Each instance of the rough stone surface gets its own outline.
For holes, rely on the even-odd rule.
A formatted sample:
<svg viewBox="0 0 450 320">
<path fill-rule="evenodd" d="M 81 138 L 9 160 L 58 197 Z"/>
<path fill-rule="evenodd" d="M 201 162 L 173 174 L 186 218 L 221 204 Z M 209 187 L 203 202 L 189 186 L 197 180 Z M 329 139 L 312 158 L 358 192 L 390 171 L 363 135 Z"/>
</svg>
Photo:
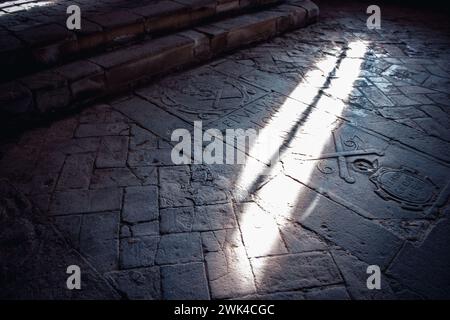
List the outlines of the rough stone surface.
<svg viewBox="0 0 450 320">
<path fill-rule="evenodd" d="M 125 269 L 131 268 L 153 266 L 155 262 L 155 256 L 158 248 L 158 244 L 160 240 L 158 236 L 144 236 L 142 237 L 130 238 L 122 239 L 120 242 L 120 255 L 121 267 Z"/>
<path fill-rule="evenodd" d="M 269 292 L 301 289 L 310 287 L 328 285 L 338 283 L 342 281 L 339 273 L 330 255 L 325 253 L 303 253 L 305 254 L 284 255 L 276 257 L 269 257 L 253 259 L 251 264 L 256 275 L 255 281 L 258 292 Z"/>
<path fill-rule="evenodd" d="M 0 177 L 8 179 L 13 189 L 0 188 L 1 219 L 0 282 L 6 284 L 0 295 L 10 298 L 70 299 L 93 298 L 152 299 L 192 298 L 233 299 L 400 299 L 449 298 L 448 222 L 450 185 L 449 95 L 448 38 L 441 29 L 448 24 L 447 17 L 406 9 L 400 14 L 389 3 L 383 6 L 383 31 L 367 30 L 365 8 L 358 3 L 335 4 L 321 1 L 321 21 L 305 28 L 223 57 L 206 65 L 166 77 L 109 101 L 102 100 L 80 111 L 2 140 L 0 150 Z M 175 164 L 171 162 L 171 133 L 176 129 L 193 130 L 193 121 L 203 121 L 203 129 L 255 129 L 259 133 L 254 146 L 267 146 L 270 156 L 247 150 L 252 157 L 246 164 Z M 80 74 L 67 70 L 21 80 L 16 98 L 18 111 L 26 107 L 28 89 L 38 101 L 45 90 L 55 91 L 55 97 L 75 79 L 89 77 L 99 69 L 88 63 L 76 68 Z M 79 263 L 86 280 L 84 296 L 65 290 L 67 264 Z M 376 264 L 381 268 L 381 290 L 367 290 L 367 266 Z M 225 28 L 204 32 L 213 45 L 226 47 Z M 276 10 L 268 16 L 279 29 L 290 24 Z M 205 37 L 180 36 L 198 49 Z M 25 22 L 23 27 L 8 20 L 16 31 L 33 28 Z M 0 27 L 8 13 L 0 7 Z"/>
<path fill-rule="evenodd" d="M 200 261 L 203 259 L 202 252 L 202 245 L 199 233 L 182 233 L 176 234 L 162 235 L 158 248 L 156 259 L 156 264 L 169 264 L 178 262 L 182 263 Z"/>
<path fill-rule="evenodd" d="M 209 292 L 204 265 L 201 261 L 197 263 L 182 264 L 163 266 L 161 268 L 162 287 L 164 299 L 173 300 L 180 300 L 184 299 L 193 300 L 205 300 L 209 299 Z"/>
<path fill-rule="evenodd" d="M 158 267 L 150 267 L 152 268 L 133 269 L 135 270 L 116 271 L 105 274 L 107 278 L 109 278 L 112 284 L 117 290 L 123 298 L 134 300 L 152 300 L 161 299 L 160 276 L 160 271 Z"/>
<path fill-rule="evenodd" d="M 124 206 L 123 209 L 122 218 L 124 221 L 133 223 L 154 220 L 158 219 L 158 189 L 153 186 L 147 186 L 143 187 L 127 187 L 125 190 Z"/>
</svg>

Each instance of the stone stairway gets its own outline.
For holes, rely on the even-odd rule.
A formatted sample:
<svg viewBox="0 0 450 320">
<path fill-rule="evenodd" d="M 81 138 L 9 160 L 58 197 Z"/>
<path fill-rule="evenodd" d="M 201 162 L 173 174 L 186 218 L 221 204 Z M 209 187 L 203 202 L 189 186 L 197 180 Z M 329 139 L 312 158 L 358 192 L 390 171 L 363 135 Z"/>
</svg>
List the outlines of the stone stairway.
<svg viewBox="0 0 450 320">
<path fill-rule="evenodd" d="M 309 0 L 184 0 L 166 1 L 139 1 L 139 6 L 128 4 L 129 8 L 115 10 L 108 13 L 86 16 L 81 32 L 72 32 L 58 24 L 40 25 L 31 29 L 20 30 L 16 33 L 20 40 L 20 45 L 3 46 L 0 52 L 2 75 L 0 86 L 0 115 L 2 119 L 36 119 L 48 114 L 68 110 L 100 98 L 129 90 L 137 85 L 147 82 L 166 73 L 200 63 L 224 53 L 261 41 L 290 30 L 305 26 L 316 21 L 319 13 L 317 6 Z M 12 40 L 2 36 L 3 42 Z"/>
</svg>

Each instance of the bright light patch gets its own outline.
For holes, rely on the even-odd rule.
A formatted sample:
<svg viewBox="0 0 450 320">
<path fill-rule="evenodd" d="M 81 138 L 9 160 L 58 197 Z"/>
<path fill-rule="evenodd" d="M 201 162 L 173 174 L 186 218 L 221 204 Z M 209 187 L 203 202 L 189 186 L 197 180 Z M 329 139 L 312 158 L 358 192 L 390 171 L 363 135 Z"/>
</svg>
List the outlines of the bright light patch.
<svg viewBox="0 0 450 320">
<path fill-rule="evenodd" d="M 336 126 L 336 115 L 340 115 L 345 107 L 345 101 L 353 90 L 353 84 L 359 75 L 364 56 L 367 50 L 367 42 L 357 41 L 349 44 L 347 50 L 339 57 L 330 55 L 316 64 L 315 69 L 305 75 L 304 80 L 296 87 L 267 124 L 260 132 L 249 154 L 261 160 L 261 162 L 252 159 L 244 166 L 237 183 L 237 187 L 251 191 L 253 185 L 260 175 L 273 175 L 282 170 L 282 165 L 279 161 L 269 168 L 261 163 L 270 161 L 282 146 L 286 144 L 286 136 L 291 136 L 291 140 L 287 144 L 286 148 L 288 155 L 293 153 L 311 156 L 317 156 L 321 154 L 325 145 L 330 142 L 331 132 Z M 275 223 L 277 216 L 290 217 L 296 206 L 303 186 L 284 175 L 279 175 L 255 193 L 255 199 L 267 211 L 257 210 L 250 206 L 241 211 L 240 224 L 242 235 L 247 247 L 250 241 L 253 248 L 247 251 L 250 257 L 273 253 L 275 247 L 279 246 L 279 232 L 278 227 Z M 315 161 L 306 161 L 296 172 L 307 181 L 315 168 Z M 313 214 L 319 198 L 317 197 L 306 208 L 305 212 L 297 213 L 303 218 Z M 266 157 L 258 157 L 261 153 L 259 149 L 266 146 L 270 149 L 265 151 Z"/>
</svg>

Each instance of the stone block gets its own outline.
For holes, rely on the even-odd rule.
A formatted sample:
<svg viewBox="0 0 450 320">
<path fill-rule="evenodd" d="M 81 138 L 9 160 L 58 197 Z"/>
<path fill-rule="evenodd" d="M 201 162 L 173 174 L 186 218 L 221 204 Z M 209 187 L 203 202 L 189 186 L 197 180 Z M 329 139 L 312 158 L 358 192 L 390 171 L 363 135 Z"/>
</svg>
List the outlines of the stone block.
<svg viewBox="0 0 450 320">
<path fill-rule="evenodd" d="M 75 133 L 75 137 L 79 138 L 88 137 L 116 136 L 124 136 L 129 134 L 129 125 L 125 123 L 101 123 L 91 124 L 93 123 L 80 124 Z"/>
<path fill-rule="evenodd" d="M 155 186 L 140 186 L 138 187 L 127 187 L 125 190 L 124 207 L 123 205 L 122 219 L 127 222 L 133 223 L 140 222 L 149 221 L 158 219 L 159 214 L 158 209 L 158 188 Z"/>
<path fill-rule="evenodd" d="M 272 10 L 281 14 L 277 21 L 277 33 L 281 33 L 298 28 L 303 27 L 307 22 L 307 12 L 304 8 L 288 5 L 280 5 Z"/>
<path fill-rule="evenodd" d="M 20 82 L 30 89 L 35 95 L 36 106 L 38 110 L 45 113 L 57 109 L 65 107 L 71 102 L 71 95 L 67 80 L 55 72 L 45 71 L 20 79 Z"/>
<path fill-rule="evenodd" d="M 203 26 L 197 27 L 196 26 L 195 30 L 206 35 L 209 39 L 210 45 L 210 49 L 213 54 L 217 54 L 222 52 L 226 49 L 227 45 L 227 30 L 216 26 L 213 24 Z"/>
<path fill-rule="evenodd" d="M 94 161 L 94 154 L 75 154 L 67 157 L 57 185 L 57 190 L 76 189 L 86 189 L 89 187 Z"/>
<path fill-rule="evenodd" d="M 227 12 L 238 9 L 239 7 L 239 0 L 221 0 L 217 2 L 216 9 L 216 13 L 222 13 Z"/>
<path fill-rule="evenodd" d="M 141 181 L 136 177 L 129 168 L 109 168 L 105 169 L 96 169 L 92 175 L 90 189 L 98 189 L 112 187 L 121 187 L 141 185 Z"/>
<path fill-rule="evenodd" d="M 189 26 L 190 20 L 190 9 L 188 6 L 172 1 L 160 1 L 155 4 L 151 4 L 146 6 L 133 9 L 134 12 L 145 17 L 145 29 L 147 33 L 155 33 L 164 31 L 165 32 Z"/>
<path fill-rule="evenodd" d="M 305 9 L 307 12 L 307 24 L 310 24 L 315 22 L 318 21 L 319 17 L 319 9 L 317 5 L 313 2 L 309 0 L 291 0 L 287 2 L 289 3 L 288 4 L 301 7 Z"/>
<path fill-rule="evenodd" d="M 218 231 L 202 233 L 202 239 L 205 250 L 205 258 L 207 266 L 208 277 L 211 291 L 211 298 L 216 299 L 235 298 L 253 294 L 257 291 L 256 290 L 252 271 L 250 263 L 247 257 L 246 250 L 242 243 L 238 229 L 231 229 Z"/>
<path fill-rule="evenodd" d="M 196 31 L 194 30 L 188 30 L 186 31 L 180 32 L 179 35 L 183 36 L 188 38 L 194 42 L 193 48 L 194 56 L 201 60 L 206 59 L 211 56 L 210 45 L 210 41 L 208 37 L 204 34 Z"/>
<path fill-rule="evenodd" d="M 122 38 L 133 37 L 144 33 L 144 21 L 143 17 L 133 13 L 123 10 L 116 10 L 108 13 L 98 15 L 89 17 L 89 20 L 103 27 L 103 28 L 106 33 L 105 37 L 106 41 L 114 41 Z"/>
<path fill-rule="evenodd" d="M 169 300 L 209 300 L 209 292 L 204 265 L 201 261 L 196 263 L 180 264 L 165 266 L 161 266 L 161 275 L 163 298 Z"/>
<path fill-rule="evenodd" d="M 99 168 L 122 167 L 125 166 L 127 160 L 128 150 L 128 142 L 129 138 L 126 136 L 106 136 L 101 139 L 100 145 L 95 163 L 96 167 Z"/>
<path fill-rule="evenodd" d="M 21 39 L 27 44 L 34 47 L 39 46 L 43 46 L 49 44 L 75 39 L 75 34 L 71 32 L 65 28 L 57 24 L 49 24 L 45 25 L 42 25 L 17 32 L 17 36 Z"/>
<path fill-rule="evenodd" d="M 243 15 L 217 23 L 214 25 L 225 30 L 228 30 L 227 37 L 226 50 L 231 50 L 247 44 L 267 39 L 276 34 L 276 25 L 278 14 L 274 13 L 268 17 L 263 13 L 257 13 L 250 15 Z"/>
<path fill-rule="evenodd" d="M 119 228 L 120 216 L 119 212 L 109 212 L 105 213 L 99 213 L 84 215 L 82 219 L 82 223 L 80 231 L 80 252 L 88 258 L 98 270 L 103 272 L 117 269 L 118 265 L 118 252 L 117 250 L 119 242 Z"/>
<path fill-rule="evenodd" d="M 145 76 L 156 75 L 180 66 L 192 61 L 193 51 L 193 41 L 184 37 L 176 35 L 172 35 L 156 39 L 143 44 L 133 46 L 97 57 L 91 59 L 94 63 L 98 63 L 107 69 L 106 74 L 107 83 L 110 88 L 127 84 L 131 81 L 135 81 Z"/>
<path fill-rule="evenodd" d="M 310 287 L 329 285 L 338 283 L 343 281 L 340 274 L 332 258 L 328 253 L 320 252 L 312 252 L 310 253 L 293 254 L 278 256 L 257 258 L 251 260 L 255 276 L 255 281 L 259 292 L 271 292 L 293 290 L 297 290 Z"/>
<path fill-rule="evenodd" d="M 120 266 L 125 269 L 142 267 L 153 266 L 155 262 L 155 257 L 160 239 L 158 236 L 142 236 L 144 237 L 127 238 L 121 239 L 120 244 Z"/>
<path fill-rule="evenodd" d="M 119 271 L 114 271 L 106 274 L 105 276 L 109 278 L 114 288 L 125 295 L 127 299 L 136 300 L 158 300 L 162 298 L 161 292 L 160 275 L 159 267 L 151 267 L 149 268 L 143 268 L 131 270 Z"/>
<path fill-rule="evenodd" d="M 50 205 L 49 212 L 52 215 L 65 215 L 77 213 L 94 212 L 114 210 L 120 210 L 122 198 L 122 190 L 115 188 L 104 188 L 106 189 L 92 190 L 72 190 L 60 192 L 55 192 L 53 199 Z"/>
<path fill-rule="evenodd" d="M 203 259 L 201 238 L 199 233 L 179 233 L 177 234 L 169 234 L 161 236 L 161 240 L 158 247 L 158 251 L 156 257 L 156 264 L 160 265 L 163 264 L 169 264 L 182 263 L 202 261 Z"/>
</svg>

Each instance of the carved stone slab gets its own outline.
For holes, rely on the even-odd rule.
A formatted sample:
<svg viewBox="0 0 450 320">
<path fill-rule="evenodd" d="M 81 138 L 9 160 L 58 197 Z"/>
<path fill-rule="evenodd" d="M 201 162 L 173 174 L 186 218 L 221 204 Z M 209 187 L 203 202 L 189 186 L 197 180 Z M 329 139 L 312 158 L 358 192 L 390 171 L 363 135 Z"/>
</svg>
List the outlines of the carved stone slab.
<svg viewBox="0 0 450 320">
<path fill-rule="evenodd" d="M 249 84 L 242 82 L 221 74 L 205 67 L 188 73 L 183 73 L 177 76 L 166 79 L 153 86 L 138 91 L 137 93 L 166 110 L 189 122 L 198 121 L 210 122 L 223 116 L 263 96 L 266 92 Z"/>
<path fill-rule="evenodd" d="M 434 218 L 440 209 L 448 201 L 450 194 L 450 168 L 446 165 L 400 145 L 389 142 L 378 136 L 373 135 L 350 125 L 343 125 L 330 132 L 330 137 L 323 147 L 321 156 L 311 157 L 307 155 L 308 146 L 299 152 L 294 151 L 284 159 L 285 173 L 315 189 L 340 203 L 369 218 L 390 219 L 401 219 Z M 312 136 L 303 141 L 320 141 Z"/>
</svg>

